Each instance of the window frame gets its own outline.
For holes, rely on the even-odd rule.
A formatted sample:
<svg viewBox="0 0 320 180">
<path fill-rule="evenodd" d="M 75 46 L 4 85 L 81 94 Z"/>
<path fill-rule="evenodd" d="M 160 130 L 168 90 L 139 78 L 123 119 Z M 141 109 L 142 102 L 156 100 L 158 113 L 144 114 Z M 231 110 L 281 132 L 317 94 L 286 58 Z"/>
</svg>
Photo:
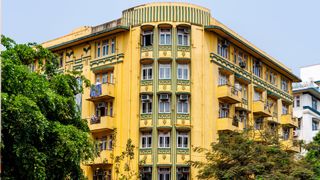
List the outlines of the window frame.
<svg viewBox="0 0 320 180">
<path fill-rule="evenodd" d="M 188 149 L 189 147 L 189 133 L 187 132 L 177 132 L 177 148 Z M 179 147 L 179 137 L 181 140 L 181 144 Z M 185 139 L 187 143 L 185 146 Z"/>
<path fill-rule="evenodd" d="M 163 63 L 159 64 L 159 80 L 171 80 L 171 73 L 172 67 L 171 69 L 171 64 L 161 64 Z M 161 76 L 161 71 L 163 68 L 163 73 Z"/>
<path fill-rule="evenodd" d="M 178 62 L 177 67 L 177 79 L 180 80 L 189 80 L 189 73 L 190 75 L 189 71 L 190 73 L 189 68 L 189 64 L 179 64 Z M 181 77 L 179 77 L 179 69 L 181 72 Z"/>
<path fill-rule="evenodd" d="M 167 133 L 163 132 L 159 132 L 158 139 L 158 148 L 171 148 L 171 144 L 170 140 L 171 142 L 171 137 L 169 136 L 171 136 L 170 132 L 165 132 Z M 163 143 L 161 146 L 161 137 L 163 139 Z M 167 141 L 168 139 L 168 143 Z"/>
<path fill-rule="evenodd" d="M 178 27 L 177 30 L 177 45 L 180 46 L 190 46 L 190 32 L 185 32 L 191 29 L 187 28 Z M 181 44 L 179 41 L 179 36 L 181 36 Z"/>
<path fill-rule="evenodd" d="M 141 80 L 152 80 L 153 78 L 153 65 L 151 64 L 144 65 L 146 64 L 142 65 L 141 74 Z M 146 79 L 144 76 L 144 71 L 146 71 Z M 151 78 L 150 75 L 150 70 L 151 72 Z"/>
<path fill-rule="evenodd" d="M 141 133 L 141 135 L 140 142 L 141 140 L 140 147 L 142 149 L 147 149 L 152 148 L 152 132 L 145 132 Z M 144 138 L 145 140 L 145 145 L 144 147 L 143 140 Z"/>
<path fill-rule="evenodd" d="M 159 45 L 172 45 L 172 29 L 170 28 L 160 28 L 159 35 Z M 161 36 L 164 36 L 164 42 L 162 42 Z M 165 31 L 165 30 L 170 30 L 166 32 Z M 170 42 L 167 42 L 168 41 Z"/>
</svg>

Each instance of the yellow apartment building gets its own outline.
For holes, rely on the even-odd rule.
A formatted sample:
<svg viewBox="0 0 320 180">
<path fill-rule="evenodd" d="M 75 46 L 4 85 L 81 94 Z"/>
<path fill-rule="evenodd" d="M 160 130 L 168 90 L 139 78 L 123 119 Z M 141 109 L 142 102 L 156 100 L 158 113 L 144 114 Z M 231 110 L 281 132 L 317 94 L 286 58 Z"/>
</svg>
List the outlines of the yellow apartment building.
<svg viewBox="0 0 320 180">
<path fill-rule="evenodd" d="M 293 143 L 293 131 L 298 121 L 292 117 L 292 103 L 293 99 L 291 83 L 301 81 L 287 67 L 258 48 L 212 17 L 209 9 L 188 3 L 150 3 L 123 10 L 121 18 L 93 27 L 83 26 L 62 37 L 46 42 L 42 45 L 61 56 L 59 72 L 78 71 L 91 81 L 92 87 L 86 88 L 78 100 L 83 118 L 87 120 L 93 138 L 99 142 L 99 156 L 92 161 L 83 163 L 83 169 L 88 179 L 117 179 L 112 156 L 118 155 L 124 150 L 129 137 L 135 146 L 135 160 L 130 164 L 135 171 L 140 170 L 142 180 L 176 180 L 196 179 L 197 170 L 187 166 L 186 161 L 204 159 L 203 155 L 192 152 L 192 148 L 197 146 L 209 148 L 211 142 L 216 141 L 220 131 L 241 130 L 252 127 L 256 130 L 269 130 L 279 133 L 284 149 L 295 153 L 299 150 Z M 139 167 L 139 160 L 145 160 L 144 164 Z"/>
</svg>

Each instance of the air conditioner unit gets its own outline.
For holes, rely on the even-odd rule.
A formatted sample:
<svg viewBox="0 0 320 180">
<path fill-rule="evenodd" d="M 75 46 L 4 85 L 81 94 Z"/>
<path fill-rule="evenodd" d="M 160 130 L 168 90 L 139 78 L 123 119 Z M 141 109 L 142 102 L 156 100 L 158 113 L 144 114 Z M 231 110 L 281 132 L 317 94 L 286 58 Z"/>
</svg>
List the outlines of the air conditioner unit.
<svg viewBox="0 0 320 180">
<path fill-rule="evenodd" d="M 179 95 L 179 100 L 182 101 L 187 101 L 188 99 L 188 95 L 186 94 L 183 94 Z"/>
<path fill-rule="evenodd" d="M 246 68 L 246 62 L 244 61 L 240 61 L 239 64 L 240 67 L 242 68 Z"/>
<path fill-rule="evenodd" d="M 152 168 L 150 167 L 144 167 L 143 170 L 143 172 L 152 172 Z"/>
<path fill-rule="evenodd" d="M 169 94 L 160 94 L 160 98 L 159 96 L 160 100 L 169 100 Z"/>
<path fill-rule="evenodd" d="M 294 131 L 293 132 L 293 136 L 295 137 L 299 136 L 299 132 L 296 130 Z"/>
<path fill-rule="evenodd" d="M 237 82 L 236 84 L 235 82 L 235 89 L 239 91 L 243 90 L 242 89 L 241 85 Z"/>
<path fill-rule="evenodd" d="M 141 95 L 141 100 L 144 101 L 150 101 L 151 100 L 150 95 Z"/>
<path fill-rule="evenodd" d="M 230 45 L 229 41 L 225 40 L 224 39 L 222 46 L 224 47 L 228 47 Z"/>
</svg>

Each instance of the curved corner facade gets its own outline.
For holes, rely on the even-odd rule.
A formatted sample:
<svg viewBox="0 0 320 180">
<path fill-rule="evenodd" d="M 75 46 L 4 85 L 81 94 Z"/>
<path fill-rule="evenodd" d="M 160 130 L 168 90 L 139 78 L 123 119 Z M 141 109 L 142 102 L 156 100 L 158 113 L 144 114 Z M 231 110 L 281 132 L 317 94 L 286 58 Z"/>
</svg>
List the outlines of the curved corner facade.
<svg viewBox="0 0 320 180">
<path fill-rule="evenodd" d="M 91 161 L 84 162 L 82 166 L 88 179 L 119 179 L 114 171 L 115 162 L 113 157 L 119 155 L 125 150 L 127 139 L 131 139 L 136 148 L 135 157 L 130 164 L 131 168 L 140 174 L 143 180 L 196 179 L 197 170 L 186 165 L 188 160 L 204 160 L 203 155 L 193 152 L 192 147 L 210 148 L 210 143 L 217 140 L 219 132 L 224 131 L 242 130 L 250 127 L 258 131 L 270 131 L 281 134 L 283 147 L 290 152 L 295 152 L 299 149 L 293 145 L 293 132 L 298 123 L 292 116 L 292 97 L 291 82 L 300 81 L 290 70 L 271 57 L 213 18 L 208 9 L 190 4 L 182 3 L 151 3 L 124 10 L 122 18 L 94 27 L 86 27 L 62 37 L 42 44 L 61 56 L 59 72 L 63 73 L 69 70 L 79 71 L 92 82 L 93 86 L 86 89 L 78 100 L 83 119 L 87 119 L 90 130 L 100 152 L 98 157 Z"/>
</svg>

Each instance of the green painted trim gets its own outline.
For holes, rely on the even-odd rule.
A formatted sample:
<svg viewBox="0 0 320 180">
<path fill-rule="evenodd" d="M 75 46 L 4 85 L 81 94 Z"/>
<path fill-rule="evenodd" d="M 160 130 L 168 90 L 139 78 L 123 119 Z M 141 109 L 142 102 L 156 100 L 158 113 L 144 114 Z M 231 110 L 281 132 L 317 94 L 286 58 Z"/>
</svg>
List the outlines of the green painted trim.
<svg viewBox="0 0 320 180">
<path fill-rule="evenodd" d="M 313 108 L 309 106 L 303 106 L 303 109 L 308 109 L 320 116 L 320 112 Z"/>
<path fill-rule="evenodd" d="M 253 47 L 239 38 L 235 36 L 234 35 L 223 28 L 219 26 L 213 25 L 204 26 L 206 27 L 204 28 L 208 30 L 211 29 L 215 29 L 220 30 L 229 36 L 230 36 L 234 39 L 241 43 L 241 44 L 245 46 L 254 52 L 258 54 L 264 58 L 271 62 L 284 71 L 292 77 L 291 79 L 292 79 L 297 82 L 301 82 L 302 80 L 297 76 L 291 72 L 284 68 L 276 62 L 268 57 L 262 53 L 258 51 Z"/>
</svg>

